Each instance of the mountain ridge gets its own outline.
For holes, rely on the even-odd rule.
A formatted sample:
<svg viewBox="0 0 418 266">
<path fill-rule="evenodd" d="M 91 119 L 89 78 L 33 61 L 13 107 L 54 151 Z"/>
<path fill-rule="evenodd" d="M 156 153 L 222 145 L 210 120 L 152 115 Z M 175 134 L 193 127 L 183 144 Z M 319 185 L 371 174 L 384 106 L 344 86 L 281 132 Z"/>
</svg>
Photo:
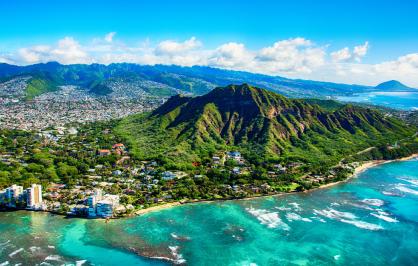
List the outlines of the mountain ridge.
<svg viewBox="0 0 418 266">
<path fill-rule="evenodd" d="M 168 157 L 174 161 L 199 161 L 221 150 L 238 149 L 247 154 L 262 159 L 277 159 L 286 157 L 301 158 L 312 162 L 326 160 L 333 156 L 340 158 L 344 155 L 353 153 L 384 141 L 389 143 L 401 136 L 403 137 L 413 133 L 413 129 L 405 126 L 401 121 L 388 117 L 374 110 L 350 105 L 345 105 L 333 111 L 326 110 L 315 104 L 312 105 L 303 100 L 291 99 L 270 91 L 245 84 L 217 88 L 205 95 L 194 97 L 174 96 L 152 113 L 136 115 L 123 119 L 116 129 L 130 142 L 139 157 Z"/>
<path fill-rule="evenodd" d="M 272 76 L 241 71 L 235 71 L 203 66 L 184 67 L 173 65 L 157 65 L 151 66 L 126 63 L 115 63 L 108 65 L 95 64 L 87 65 L 80 64 L 68 65 L 62 65 L 56 62 L 51 62 L 25 66 L 17 66 L 5 64 L 0 64 L 0 79 L 9 79 L 21 75 L 32 75 L 41 73 L 50 77 L 54 82 L 53 86 L 66 85 L 75 85 L 99 95 L 108 95 L 113 90 L 109 86 L 109 82 L 113 79 L 119 79 L 141 89 L 146 82 L 153 82 L 170 89 L 165 91 L 164 95 L 174 95 L 180 92 L 195 95 L 202 95 L 217 87 L 246 82 L 258 87 L 263 87 L 291 97 L 313 97 L 318 96 L 323 97 L 335 94 L 344 94 L 363 91 L 372 89 L 372 87 L 359 85 L 349 85 L 336 83 L 284 78 L 279 76 Z M 159 89 L 152 92 L 158 96 Z"/>
</svg>

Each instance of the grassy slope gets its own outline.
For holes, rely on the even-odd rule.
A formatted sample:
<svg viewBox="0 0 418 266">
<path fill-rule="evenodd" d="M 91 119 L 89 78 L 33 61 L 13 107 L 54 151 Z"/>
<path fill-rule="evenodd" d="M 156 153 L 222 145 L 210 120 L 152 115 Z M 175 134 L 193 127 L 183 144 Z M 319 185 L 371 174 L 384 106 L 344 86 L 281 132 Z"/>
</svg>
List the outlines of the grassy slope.
<svg viewBox="0 0 418 266">
<path fill-rule="evenodd" d="M 37 96 L 47 92 L 49 92 L 57 90 L 57 87 L 55 83 L 50 80 L 46 79 L 38 78 L 33 78 L 29 80 L 26 90 L 26 97 L 24 97 L 28 100 L 31 100 Z"/>
<path fill-rule="evenodd" d="M 197 114 L 188 106 L 182 110 L 183 103 L 190 100 L 185 99 L 177 105 L 168 105 L 159 109 L 161 114 L 143 114 L 131 116 L 123 120 L 116 128 L 116 132 L 127 140 L 136 156 L 143 158 L 164 158 L 177 163 L 184 163 L 194 161 L 201 161 L 217 151 L 224 150 L 238 149 L 245 153 L 247 157 L 252 157 L 259 160 L 300 161 L 318 165 L 331 165 L 348 155 L 353 154 L 368 147 L 390 144 L 414 133 L 414 129 L 405 127 L 403 123 L 398 120 L 387 118 L 383 118 L 381 114 L 367 109 L 345 106 L 334 111 L 316 110 L 327 120 L 325 124 L 320 122 L 317 117 L 307 115 L 303 120 L 310 125 L 303 132 L 297 131 L 298 119 L 291 115 L 281 115 L 272 119 L 262 116 L 256 116 L 248 123 L 239 118 L 239 114 L 226 112 L 222 108 L 222 104 L 205 103 Z M 282 101 L 281 106 L 286 105 L 292 108 L 299 105 L 300 110 L 308 112 L 314 110 L 300 102 L 274 97 L 265 91 L 255 94 L 256 102 L 261 103 L 260 111 L 267 114 L 268 106 L 261 104 L 267 102 Z M 285 131 L 289 136 L 284 138 L 279 135 Z M 228 102 L 225 106 L 233 104 Z M 332 109 L 337 108 L 333 104 Z"/>
</svg>

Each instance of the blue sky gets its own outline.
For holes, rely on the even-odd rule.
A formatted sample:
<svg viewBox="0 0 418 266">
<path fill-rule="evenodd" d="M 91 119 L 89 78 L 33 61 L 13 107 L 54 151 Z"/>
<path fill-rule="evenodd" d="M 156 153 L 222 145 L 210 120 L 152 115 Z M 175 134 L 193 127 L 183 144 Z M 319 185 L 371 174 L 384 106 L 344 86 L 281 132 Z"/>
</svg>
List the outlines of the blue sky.
<svg viewBox="0 0 418 266">
<path fill-rule="evenodd" d="M 331 71 L 329 62 L 341 64 L 346 63 L 342 68 L 354 65 L 377 65 L 387 62 L 395 62 L 406 55 L 415 55 L 418 51 L 418 0 L 391 1 L 387 0 L 304 1 L 235 1 L 221 1 L 217 0 L 203 1 L 180 0 L 174 1 L 132 1 L 120 0 L 116 1 L 96 0 L 83 1 L 77 0 L 67 1 L 45 0 L 31 1 L 30 0 L 0 1 L 0 60 L 11 63 L 26 64 L 53 59 L 54 53 L 62 63 L 85 62 L 109 62 L 103 59 L 105 54 L 111 61 L 110 50 L 125 54 L 128 62 L 148 63 L 145 59 L 132 59 L 121 47 L 128 47 L 131 53 L 146 53 L 143 49 L 135 50 L 134 48 L 142 47 L 154 57 L 159 44 L 166 41 L 171 41 L 181 45 L 192 39 L 197 42 L 188 53 L 205 58 L 195 63 L 207 64 L 222 67 L 295 77 L 323 79 L 328 75 L 337 75 L 338 70 Z M 282 60 L 284 56 L 271 53 L 260 55 L 262 49 L 274 47 L 274 43 L 301 38 L 309 42 L 292 42 L 299 50 L 314 53 L 308 49 L 322 49 L 324 63 L 314 62 L 315 71 L 308 72 L 303 66 L 298 69 L 286 66 L 278 67 L 259 65 L 262 60 Z M 218 60 L 216 64 L 209 62 L 215 52 L 224 44 L 242 44 L 252 56 L 240 51 L 240 46 L 230 46 L 225 53 L 232 51 L 243 60 L 259 61 L 250 66 L 240 63 Z M 64 60 L 57 55 L 62 55 L 62 51 L 55 48 L 66 38 L 72 39 L 64 45 L 70 46 L 76 44 L 87 57 L 83 58 L 79 52 L 73 61 L 70 54 Z M 93 49 L 105 36 L 113 31 L 112 45 L 101 51 Z M 360 56 L 353 55 L 356 46 L 363 46 L 367 43 L 366 52 Z M 351 56 L 340 52 L 340 61 L 330 55 L 347 47 Z M 166 58 L 155 58 L 149 63 L 177 63 Z M 417 84 L 410 76 L 400 77 L 406 82 Z M 376 77 L 369 82 L 365 76 L 358 81 L 364 83 L 377 82 Z M 289 47 L 280 44 L 274 49 L 284 51 Z M 414 66 L 415 56 L 406 60 Z M 341 78 L 341 81 L 350 82 L 349 78 Z M 326 68 L 318 72 L 317 67 Z M 182 57 L 186 52 L 180 49 Z M 410 75 L 408 68 L 404 75 Z M 338 82 L 339 78 L 329 78 Z"/>
</svg>

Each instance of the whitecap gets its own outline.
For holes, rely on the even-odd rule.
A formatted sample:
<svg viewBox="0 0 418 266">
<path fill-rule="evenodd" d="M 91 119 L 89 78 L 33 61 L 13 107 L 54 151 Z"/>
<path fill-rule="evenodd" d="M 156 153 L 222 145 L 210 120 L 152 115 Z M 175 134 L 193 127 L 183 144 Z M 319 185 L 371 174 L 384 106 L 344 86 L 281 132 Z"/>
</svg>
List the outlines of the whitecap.
<svg viewBox="0 0 418 266">
<path fill-rule="evenodd" d="M 286 219 L 291 222 L 293 221 L 297 221 L 312 222 L 312 220 L 308 218 L 305 218 L 299 215 L 300 214 L 292 213 L 287 213 L 286 215 Z"/>
<path fill-rule="evenodd" d="M 377 225 L 370 223 L 366 222 L 357 220 L 357 216 L 351 213 L 338 211 L 334 209 L 330 208 L 323 210 L 315 210 L 314 208 L 314 213 L 318 214 L 331 219 L 337 220 L 341 222 L 351 224 L 359 228 L 371 230 L 379 230 L 384 228 L 379 225 Z"/>
<path fill-rule="evenodd" d="M 417 179 L 413 179 L 408 177 L 400 177 L 402 178 L 398 178 L 398 179 L 409 183 L 415 186 L 418 186 L 418 181 Z"/>
<path fill-rule="evenodd" d="M 266 210 L 262 209 L 257 209 L 250 207 L 252 208 L 246 208 L 247 211 L 258 219 L 261 223 L 262 224 L 267 225 L 268 228 L 280 228 L 284 230 L 289 230 L 290 228 L 288 225 L 281 220 L 277 212 L 270 212 Z"/>
<path fill-rule="evenodd" d="M 395 193 L 391 191 L 382 191 L 382 194 L 388 196 L 401 196 L 397 193 Z"/>
<path fill-rule="evenodd" d="M 169 246 L 169 248 L 171 252 L 171 253 L 175 259 L 174 262 L 176 264 L 183 264 L 187 261 L 183 258 L 183 255 L 179 253 L 178 252 L 179 247 L 177 246 Z"/>
<path fill-rule="evenodd" d="M 0 266 L 5 266 L 9 265 L 9 261 L 5 261 L 5 262 L 0 263 Z"/>
<path fill-rule="evenodd" d="M 173 239 L 180 240 L 184 240 L 182 241 L 186 240 L 190 240 L 190 237 L 184 236 L 180 236 L 174 233 L 172 233 L 170 234 Z"/>
<path fill-rule="evenodd" d="M 19 248 L 21 249 L 18 249 L 9 254 L 9 257 L 12 257 L 21 252 L 25 249 L 23 248 Z"/>
<path fill-rule="evenodd" d="M 83 265 L 88 261 L 84 260 L 78 260 L 80 261 L 76 261 L 76 266 L 81 266 Z"/>
<path fill-rule="evenodd" d="M 0 246 L 6 246 L 12 241 L 8 240 L 6 242 L 2 243 L 0 243 Z"/>
<path fill-rule="evenodd" d="M 362 202 L 369 205 L 379 207 L 383 205 L 384 205 L 384 201 L 380 199 L 377 199 L 372 198 L 368 199 L 363 199 Z"/>
<path fill-rule="evenodd" d="M 292 202 L 288 204 L 291 205 L 294 209 L 296 211 L 300 211 L 303 209 L 299 206 L 301 205 L 295 202 Z"/>
<path fill-rule="evenodd" d="M 371 213 L 371 215 L 379 219 L 383 220 L 387 222 L 394 223 L 398 222 L 399 221 L 395 218 L 390 217 L 388 213 L 382 211 L 378 211 L 378 213 Z"/>
<path fill-rule="evenodd" d="M 50 249 L 55 249 L 55 246 L 48 245 L 47 247 Z"/>
<path fill-rule="evenodd" d="M 57 255 L 50 255 L 46 257 L 45 260 L 48 261 L 61 261 L 61 256 Z"/>
<path fill-rule="evenodd" d="M 41 250 L 41 248 L 36 246 L 33 246 L 28 249 L 32 252 L 32 253 L 37 251 Z"/>
<path fill-rule="evenodd" d="M 402 184 L 398 185 L 395 188 L 400 191 L 403 192 L 415 195 L 418 195 L 418 191 L 416 190 L 414 190 L 405 186 Z"/>
<path fill-rule="evenodd" d="M 319 210 L 314 209 L 314 213 L 324 216 L 331 219 L 338 219 L 342 218 L 349 219 L 354 219 L 358 218 L 353 214 L 348 212 L 341 212 L 331 208 L 327 208 L 329 209 Z"/>
<path fill-rule="evenodd" d="M 291 208 L 282 206 L 280 207 L 275 207 L 275 209 L 277 209 L 281 211 L 288 211 L 293 210 Z"/>
<path fill-rule="evenodd" d="M 341 256 L 342 255 L 335 255 L 334 258 L 334 260 L 339 260 Z"/>
<path fill-rule="evenodd" d="M 362 229 L 373 230 L 380 230 L 384 229 L 382 226 L 366 222 L 362 221 L 354 220 L 341 219 L 340 221 L 346 223 L 351 224 L 357 227 Z"/>
</svg>

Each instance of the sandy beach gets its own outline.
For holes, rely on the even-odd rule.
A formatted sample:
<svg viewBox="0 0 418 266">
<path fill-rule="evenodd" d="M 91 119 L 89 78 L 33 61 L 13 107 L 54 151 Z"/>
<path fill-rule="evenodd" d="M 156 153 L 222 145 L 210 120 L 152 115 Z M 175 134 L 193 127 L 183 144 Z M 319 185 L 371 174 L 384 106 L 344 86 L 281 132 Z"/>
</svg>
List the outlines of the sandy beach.
<svg viewBox="0 0 418 266">
<path fill-rule="evenodd" d="M 169 208 L 181 205 L 183 204 L 180 202 L 170 202 L 172 203 L 168 203 L 151 207 L 144 209 L 137 210 L 134 214 L 135 215 L 140 215 L 151 212 Z"/>
</svg>

